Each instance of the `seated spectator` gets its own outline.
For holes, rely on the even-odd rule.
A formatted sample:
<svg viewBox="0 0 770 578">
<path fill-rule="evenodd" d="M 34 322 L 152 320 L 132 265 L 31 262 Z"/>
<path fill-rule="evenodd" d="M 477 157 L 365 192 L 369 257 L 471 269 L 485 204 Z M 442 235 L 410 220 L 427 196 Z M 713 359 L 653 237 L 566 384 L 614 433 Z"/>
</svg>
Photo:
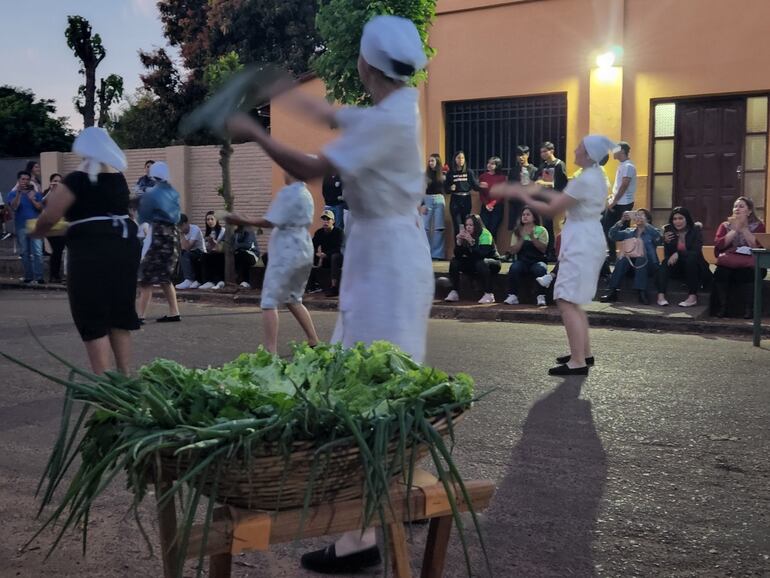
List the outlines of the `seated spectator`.
<svg viewBox="0 0 770 578">
<path fill-rule="evenodd" d="M 765 232 L 765 225 L 757 217 L 754 211 L 754 204 L 752 200 L 742 196 L 734 202 L 732 215 L 718 227 L 715 239 L 715 251 L 717 259 L 713 290 L 716 301 L 716 315 L 724 318 L 727 314 L 729 291 L 734 287 L 739 289 L 744 302 L 744 318 L 749 319 L 753 317 L 753 299 L 754 257 L 751 253 L 751 248 L 760 246 L 754 234 Z"/>
<path fill-rule="evenodd" d="M 257 265 L 259 258 L 259 249 L 257 243 L 256 236 L 253 230 L 243 225 L 239 225 L 234 232 L 233 241 L 233 246 L 236 276 L 236 280 L 242 288 L 251 289 L 251 285 L 249 282 L 251 268 Z"/>
<path fill-rule="evenodd" d="M 215 215 L 215 211 L 208 211 L 205 217 L 205 253 L 202 258 L 202 275 L 205 282 L 199 287 L 202 289 L 220 289 L 224 287 L 224 276 L 225 268 L 223 248 L 223 243 L 225 232 L 225 228 L 219 222 Z"/>
<path fill-rule="evenodd" d="M 327 296 L 339 296 L 339 284 L 343 260 L 342 247 L 344 236 L 342 231 L 335 226 L 335 216 L 333 212 L 327 209 L 321 215 L 322 226 L 315 233 L 312 240 L 314 248 L 314 261 L 308 282 L 309 292 L 316 292 L 321 289 L 317 277 L 317 270 L 322 269 L 330 269 L 331 285 L 326 292 Z"/>
<path fill-rule="evenodd" d="M 202 273 L 201 270 L 203 256 L 206 252 L 206 246 L 203 233 L 197 225 L 189 223 L 189 217 L 185 214 L 181 214 L 179 223 L 179 227 L 181 235 L 180 242 L 181 249 L 180 264 L 183 278 L 182 282 L 176 285 L 176 289 L 195 289 L 201 286 Z"/>
<path fill-rule="evenodd" d="M 669 277 L 685 280 L 688 290 L 688 295 L 687 299 L 679 303 L 679 307 L 691 307 L 698 304 L 697 294 L 700 287 L 710 285 L 712 276 L 708 265 L 702 253 L 703 244 L 701 223 L 694 222 L 689 210 L 684 207 L 676 207 L 672 210 L 668 223 L 664 227 L 663 237 L 664 245 L 664 258 L 659 270 L 657 303 L 660 307 L 669 305 L 666 294 Z"/>
<path fill-rule="evenodd" d="M 650 304 L 647 293 L 649 279 L 657 275 L 659 264 L 656 247 L 660 243 L 662 238 L 661 234 L 651 223 L 652 215 L 647 209 L 641 209 L 634 211 L 625 211 L 622 215 L 621 220 L 614 224 L 609 231 L 609 237 L 612 242 L 617 242 L 635 238 L 643 243 L 644 249 L 644 255 L 636 258 L 623 257 L 618 259 L 609 281 L 609 291 L 600 298 L 601 302 L 614 302 L 618 300 L 621 282 L 632 266 L 634 270 L 634 287 L 638 292 L 640 304 Z M 635 222 L 636 228 L 630 228 L 632 218 Z"/>
<path fill-rule="evenodd" d="M 519 222 L 512 232 L 510 252 L 517 259 L 512 262 L 507 275 L 508 295 L 504 302 L 510 305 L 519 304 L 518 294 L 520 281 L 523 276 L 530 276 L 538 279 L 537 286 L 537 306 L 546 306 L 545 292 L 550 282 L 546 283 L 540 281 L 547 273 L 545 262 L 549 238 L 547 230 L 541 225 L 540 217 L 529 207 L 525 206 L 522 210 L 519 218 Z"/>
<path fill-rule="evenodd" d="M 484 294 L 478 302 L 482 304 L 495 303 L 495 298 L 493 292 L 493 276 L 500 271 L 500 263 L 491 233 L 484 227 L 478 215 L 470 215 L 465 219 L 464 228 L 456 235 L 456 244 L 449 271 L 451 284 L 451 290 L 445 300 L 451 302 L 459 301 L 458 286 L 459 288 L 460 272 L 473 277 L 478 277 L 482 282 Z"/>
</svg>

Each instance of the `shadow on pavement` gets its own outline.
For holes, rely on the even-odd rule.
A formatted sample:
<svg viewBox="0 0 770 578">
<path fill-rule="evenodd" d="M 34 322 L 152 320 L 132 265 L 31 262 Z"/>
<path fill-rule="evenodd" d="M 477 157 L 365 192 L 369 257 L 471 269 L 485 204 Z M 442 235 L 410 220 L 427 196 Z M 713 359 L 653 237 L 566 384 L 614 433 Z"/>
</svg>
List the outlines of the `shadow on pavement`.
<svg viewBox="0 0 770 578">
<path fill-rule="evenodd" d="M 573 377 L 566 379 L 554 390 L 533 405 L 523 426 L 522 438 L 514 449 L 509 472 L 499 484 L 491 509 L 487 513 L 488 525 L 485 532 L 496 576 L 595 576 L 592 544 L 599 505 L 603 494 L 607 473 L 606 454 L 595 429 L 590 402 L 579 398 L 584 377 Z"/>
</svg>

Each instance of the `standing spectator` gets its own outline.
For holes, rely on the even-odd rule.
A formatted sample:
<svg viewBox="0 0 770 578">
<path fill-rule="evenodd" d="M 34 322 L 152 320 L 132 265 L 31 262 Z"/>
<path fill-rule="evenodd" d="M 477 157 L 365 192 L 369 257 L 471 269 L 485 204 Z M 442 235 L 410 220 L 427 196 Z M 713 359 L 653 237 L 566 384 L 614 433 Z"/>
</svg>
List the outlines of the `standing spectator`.
<svg viewBox="0 0 770 578">
<path fill-rule="evenodd" d="M 251 289 L 251 285 L 249 281 L 251 269 L 258 264 L 259 252 L 256 236 L 252 228 L 239 225 L 234 232 L 233 239 L 234 262 L 236 274 L 236 280 L 241 288 Z"/>
<path fill-rule="evenodd" d="M 49 283 L 62 283 L 62 273 L 61 275 L 63 253 L 66 246 L 66 237 L 59 235 L 46 237 L 51 247 L 51 254 L 49 264 Z M 43 193 L 43 197 L 42 202 L 44 207 L 46 206 L 50 195 L 55 191 L 62 179 L 62 175 L 58 173 L 53 173 L 49 178 L 49 186 Z"/>
<path fill-rule="evenodd" d="M 471 194 L 473 190 L 480 191 L 479 183 L 474 172 L 466 166 L 466 157 L 464 151 L 459 151 L 454 155 L 453 166 L 447 174 L 444 184 L 445 192 L 450 195 L 450 213 L 453 225 L 455 237 L 464 230 L 463 225 L 467 216 L 472 213 L 472 201 Z"/>
<path fill-rule="evenodd" d="M 173 278 L 178 263 L 180 243 L 177 225 L 180 219 L 179 193 L 170 185 L 169 169 L 165 162 L 155 162 L 150 169 L 150 176 L 157 184 L 145 192 L 140 201 L 138 214 L 140 222 L 151 223 L 152 239 L 149 250 L 141 261 L 139 278 L 140 292 L 138 311 L 140 322 L 144 321 L 146 310 L 152 295 L 153 285 L 160 285 L 168 304 L 169 313 L 155 320 L 161 323 L 181 321 Z"/>
<path fill-rule="evenodd" d="M 30 174 L 31 178 L 31 182 L 36 192 L 42 192 L 42 185 L 41 168 L 39 162 L 32 160 L 27 161 L 27 162 L 24 170 Z"/>
<path fill-rule="evenodd" d="M 686 300 L 679 303 L 679 307 L 691 307 L 697 305 L 697 294 L 700 287 L 710 285 L 712 278 L 711 272 L 702 252 L 703 243 L 701 223 L 694 222 L 689 210 L 684 207 L 675 207 L 671 212 L 668 223 L 664 227 L 664 258 L 659 270 L 658 293 L 657 304 L 661 306 L 666 306 L 670 303 L 665 299 L 669 277 L 685 279 L 688 289 L 688 296 Z"/>
<path fill-rule="evenodd" d="M 619 150 L 613 155 L 620 163 L 617 169 L 612 191 L 612 195 L 609 200 L 603 221 L 603 225 L 608 244 L 609 261 L 614 262 L 616 258 L 616 247 L 609 237 L 609 230 L 620 218 L 624 213 L 633 209 L 637 184 L 637 171 L 629 157 L 631 148 L 627 142 L 622 141 L 618 144 Z"/>
<path fill-rule="evenodd" d="M 150 175 L 150 167 L 154 164 L 155 160 L 147 160 L 144 166 L 145 170 L 145 174 L 138 179 L 134 188 L 136 193 L 141 196 L 148 190 L 154 186 L 155 186 L 155 182 Z"/>
<path fill-rule="evenodd" d="M 617 261 L 609 282 L 608 293 L 600 298 L 601 302 L 614 302 L 618 300 L 619 294 L 619 288 L 630 267 L 634 267 L 634 289 L 638 291 L 639 302 L 645 305 L 650 304 L 647 293 L 649 279 L 656 279 L 658 275 L 659 260 L 656 247 L 661 243 L 662 237 L 660 232 L 651 223 L 652 217 L 651 213 L 645 209 L 623 213 L 621 219 L 609 230 L 609 238 L 611 243 L 635 238 L 638 242 L 642 242 L 644 247 L 644 255 L 636 258 L 623 258 Z M 630 228 L 631 220 L 635 220 L 635 228 Z"/>
<path fill-rule="evenodd" d="M 139 246 L 136 236 L 136 224 L 129 218 L 129 189 L 122 172 L 126 167 L 125 155 L 102 128 L 88 127 L 74 140 L 73 151 L 84 159 L 78 170 L 69 174 L 50 196 L 33 234 L 42 237 L 64 216 L 70 222 L 67 234 L 68 257 L 67 262 L 68 296 L 73 319 L 86 349 L 93 373 L 102 374 L 112 365 L 110 357 L 114 355 L 118 371 L 128 374 L 130 368 L 131 348 L 130 331 L 140 328 L 135 306 L 137 270 L 139 262 Z"/>
<path fill-rule="evenodd" d="M 343 184 L 341 178 L 337 173 L 324 178 L 322 184 L 322 193 L 325 205 L 324 209 L 332 211 L 335 217 L 335 223 L 338 229 L 344 230 L 344 214 L 347 209 L 347 205 L 344 200 L 343 195 Z"/>
<path fill-rule="evenodd" d="M 562 192 L 566 186 L 568 182 L 565 163 L 555 156 L 555 148 L 552 142 L 545 141 L 540 148 L 540 154 L 542 162 L 536 175 L 537 183 L 539 186 L 558 192 Z M 547 261 L 556 261 L 554 247 L 555 235 L 553 223 L 553 217 L 544 215 L 544 225 L 549 235 L 549 244 L 547 250 Z"/>
<path fill-rule="evenodd" d="M 490 196 L 490 192 L 493 186 L 506 181 L 506 177 L 502 170 L 502 160 L 496 156 L 490 158 L 487 163 L 487 171 L 479 177 L 480 195 L 480 200 L 481 204 L 480 213 L 481 218 L 484 225 L 490 232 L 495 242 L 497 238 L 497 232 L 503 218 L 504 203 L 500 200 Z"/>
<path fill-rule="evenodd" d="M 432 260 L 441 260 L 445 259 L 445 243 L 444 239 L 445 221 L 445 200 L 443 195 L 444 181 L 445 177 L 440 156 L 435 153 L 429 156 L 426 173 L 426 187 L 425 196 L 421 208 L 424 226 L 430 247 Z"/>
<path fill-rule="evenodd" d="M 180 255 L 180 264 L 183 277 L 183 281 L 175 286 L 178 289 L 195 289 L 200 287 L 201 271 L 201 262 L 206 251 L 206 245 L 203 233 L 197 225 L 189 223 L 189 217 L 185 214 L 181 214 L 179 224 L 181 234 L 180 239 L 181 254 Z"/>
<path fill-rule="evenodd" d="M 312 240 L 315 257 L 308 284 L 313 293 L 321 287 L 317 280 L 317 269 L 329 269 L 331 277 L 331 286 L 327 291 L 327 296 L 338 296 L 343 257 L 342 253 L 343 235 L 342 231 L 335 226 L 334 214 L 326 209 L 321 216 L 322 226 L 315 233 Z"/>
<path fill-rule="evenodd" d="M 508 296 L 504 302 L 510 305 L 519 304 L 518 291 L 521 276 L 529 275 L 538 280 L 547 274 L 547 269 L 544 261 L 548 244 L 548 232 L 540 223 L 540 217 L 526 205 L 521 212 L 519 223 L 512 233 L 510 253 L 516 256 L 516 260 L 512 262 L 507 276 L 508 288 Z M 539 281 L 536 283 L 537 293 L 537 306 L 546 306 L 545 292 L 550 282 L 549 278 L 547 285 Z"/>
<path fill-rule="evenodd" d="M 220 289 L 224 287 L 225 260 L 223 243 L 226 230 L 220 223 L 216 217 L 214 211 L 208 211 L 205 216 L 205 234 L 204 238 L 206 251 L 202 258 L 202 272 L 204 283 L 199 287 L 202 289 Z"/>
<path fill-rule="evenodd" d="M 518 145 L 516 148 L 517 154 L 513 169 L 509 175 L 508 181 L 527 185 L 536 180 L 537 168 L 529 162 L 530 148 L 525 145 Z M 514 199 L 509 201 L 509 208 L 508 229 L 513 230 L 517 225 L 522 210 L 524 205 L 521 201 Z"/>
<path fill-rule="evenodd" d="M 13 219 L 12 212 L 5 204 L 3 197 L 2 192 L 0 192 L 0 241 L 4 241 L 12 236 L 12 234 L 6 230 L 6 222 L 7 222 Z"/>
<path fill-rule="evenodd" d="M 493 278 L 500 270 L 500 264 L 492 235 L 483 225 L 479 216 L 471 214 L 466 218 L 464 228 L 456 237 L 456 244 L 454 252 L 454 257 L 451 261 L 449 270 L 451 285 L 451 290 L 444 301 L 453 302 L 460 300 L 458 291 L 461 273 L 474 277 L 478 277 L 481 281 L 484 293 L 478 303 L 483 304 L 488 304 L 496 302 L 493 291 Z"/>
<path fill-rule="evenodd" d="M 7 197 L 9 207 L 13 211 L 18 249 L 22 258 L 24 270 L 23 283 L 44 283 L 43 272 L 43 240 L 27 235 L 26 222 L 31 219 L 37 219 L 43 208 L 42 201 L 43 197 L 42 193 L 36 190 L 32 182 L 30 173 L 26 171 L 20 171 L 17 175 L 17 184 Z"/>
<path fill-rule="evenodd" d="M 729 290 L 734 287 L 739 288 L 744 304 L 744 318 L 749 319 L 753 317 L 753 299 L 754 257 L 751 253 L 751 248 L 760 246 L 754 234 L 765 232 L 765 225 L 755 214 L 753 201 L 747 197 L 741 196 L 735 200 L 731 216 L 719 226 L 715 238 L 715 251 L 717 258 L 717 265 L 714 275 L 714 292 L 717 302 L 717 316 L 723 317 L 727 316 Z"/>
</svg>

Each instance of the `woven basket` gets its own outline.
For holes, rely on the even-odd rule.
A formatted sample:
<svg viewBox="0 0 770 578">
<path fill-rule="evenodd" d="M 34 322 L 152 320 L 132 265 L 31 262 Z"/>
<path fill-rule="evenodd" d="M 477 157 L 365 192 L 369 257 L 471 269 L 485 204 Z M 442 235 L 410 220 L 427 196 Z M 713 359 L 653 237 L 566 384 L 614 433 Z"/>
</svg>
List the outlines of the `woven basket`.
<svg viewBox="0 0 770 578">
<path fill-rule="evenodd" d="M 248 464 L 242 456 L 232 459 L 221 466 L 216 494 L 217 502 L 247 509 L 270 510 L 282 510 L 302 507 L 317 445 L 313 442 L 296 442 L 287 462 L 278 452 L 277 446 L 271 447 L 261 446 L 259 453 L 254 452 Z M 358 447 L 352 445 L 336 448 L 320 460 L 310 500 L 310 506 L 323 502 L 356 499 L 362 496 L 365 476 Z M 171 453 L 160 453 L 160 460 L 165 478 L 177 479 L 183 476 L 190 466 L 192 453 L 188 452 L 175 456 Z M 441 436 L 445 436 L 450 432 L 447 417 L 433 419 L 432 424 Z M 427 455 L 429 447 L 422 443 L 415 451 L 415 463 Z M 202 488 L 204 495 L 211 495 L 213 480 L 207 479 Z M 388 453 L 389 460 L 397 452 L 397 442 L 391 442 Z M 460 411 L 451 418 L 454 424 L 464 416 Z M 412 452 L 408 448 L 407 456 Z"/>
</svg>

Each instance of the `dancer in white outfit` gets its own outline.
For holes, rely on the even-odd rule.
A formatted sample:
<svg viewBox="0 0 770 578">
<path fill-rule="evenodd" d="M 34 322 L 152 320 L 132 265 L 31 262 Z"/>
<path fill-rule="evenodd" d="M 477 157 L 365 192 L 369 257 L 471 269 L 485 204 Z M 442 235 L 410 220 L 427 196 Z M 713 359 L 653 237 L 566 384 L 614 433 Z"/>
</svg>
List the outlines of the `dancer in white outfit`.
<svg viewBox="0 0 770 578">
<path fill-rule="evenodd" d="M 589 365 L 593 365 L 587 316 L 580 306 L 589 303 L 595 295 L 600 271 L 605 257 L 606 245 L 601 224 L 601 214 L 605 207 L 606 185 L 603 174 L 597 163 L 616 146 L 610 139 L 599 135 L 591 135 L 584 138 L 575 151 L 575 163 L 584 169 L 578 177 L 570 181 L 563 193 L 555 193 L 536 185 L 500 184 L 492 190 L 494 194 L 521 200 L 543 216 L 555 216 L 567 211 L 566 223 L 562 231 L 561 247 L 558 260 L 558 273 L 554 290 L 554 298 L 557 302 L 566 330 L 571 354 L 557 358 L 558 365 L 549 370 L 550 375 L 587 375 Z"/>
<path fill-rule="evenodd" d="M 428 63 L 418 33 L 412 21 L 392 16 L 379 16 L 368 22 L 363 31 L 358 68 L 359 74 L 374 103 L 374 107 L 333 109 L 327 102 L 303 99 L 300 94 L 286 95 L 287 100 L 294 99 L 296 111 L 312 112 L 316 118 L 339 127 L 343 133 L 315 159 L 276 142 L 247 115 L 236 115 L 227 123 L 231 131 L 251 138 L 288 172 L 303 180 L 340 173 L 345 185 L 345 197 L 352 218 L 346 220 L 345 264 L 340 289 L 340 309 L 334 338 L 348 347 L 359 341 L 389 340 L 422 362 L 425 351 L 428 320 L 434 292 L 434 283 L 430 253 L 418 210 L 424 191 L 423 155 L 420 144 L 421 133 L 417 90 L 405 86 L 410 77 Z M 354 572 L 380 562 L 373 529 L 348 533 L 335 544 L 303 556 L 302 565 L 309 569 L 326 573 Z"/>
</svg>

